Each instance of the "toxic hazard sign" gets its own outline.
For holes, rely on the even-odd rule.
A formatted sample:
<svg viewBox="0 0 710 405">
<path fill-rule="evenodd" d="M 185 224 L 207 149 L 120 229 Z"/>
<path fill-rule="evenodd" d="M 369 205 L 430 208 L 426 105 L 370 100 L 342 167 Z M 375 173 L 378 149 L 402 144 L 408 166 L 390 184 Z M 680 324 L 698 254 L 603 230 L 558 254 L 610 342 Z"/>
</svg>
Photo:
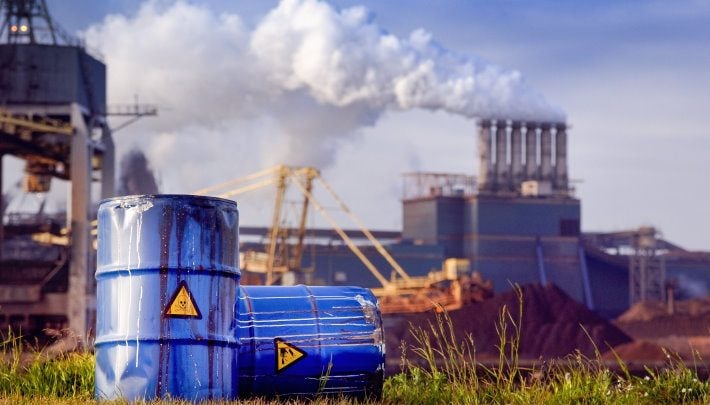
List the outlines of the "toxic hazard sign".
<svg viewBox="0 0 710 405">
<path fill-rule="evenodd" d="M 275 338 L 274 343 L 276 354 L 275 359 L 276 357 L 275 371 L 278 373 L 293 365 L 306 356 L 306 352 L 287 342 L 279 338 Z"/>
<path fill-rule="evenodd" d="M 166 317 L 187 318 L 194 318 L 201 319 L 201 313 L 193 298 L 185 281 L 181 281 L 166 308 L 164 313 Z"/>
</svg>

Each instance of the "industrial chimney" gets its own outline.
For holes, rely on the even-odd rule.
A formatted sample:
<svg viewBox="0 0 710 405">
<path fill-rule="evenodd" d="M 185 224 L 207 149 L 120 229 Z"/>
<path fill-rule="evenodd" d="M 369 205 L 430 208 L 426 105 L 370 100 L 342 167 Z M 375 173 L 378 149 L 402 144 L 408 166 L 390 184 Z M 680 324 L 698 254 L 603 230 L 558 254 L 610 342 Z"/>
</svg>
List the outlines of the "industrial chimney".
<svg viewBox="0 0 710 405">
<path fill-rule="evenodd" d="M 479 190 L 484 191 L 491 191 L 492 158 L 491 151 L 492 147 L 491 132 L 491 121 L 486 119 L 479 120 L 479 168 Z"/>
<path fill-rule="evenodd" d="M 522 153 L 522 141 L 521 122 L 517 121 L 512 122 L 511 141 L 511 166 L 510 164 L 511 180 L 510 189 L 515 191 L 523 178 Z"/>
<path fill-rule="evenodd" d="M 552 142 L 551 125 L 548 123 L 541 123 L 540 144 L 541 144 L 540 163 L 540 173 L 539 180 L 544 181 L 552 181 Z"/>
<path fill-rule="evenodd" d="M 567 143 L 566 126 L 563 122 L 556 125 L 556 139 L 555 162 L 555 190 L 567 191 L 568 187 L 567 151 Z"/>
<path fill-rule="evenodd" d="M 526 122 L 526 131 L 525 135 L 526 141 L 526 150 L 525 173 L 525 178 L 528 180 L 538 180 L 538 164 L 537 160 L 538 148 L 537 131 L 538 125 L 534 122 Z"/>
<path fill-rule="evenodd" d="M 482 119 L 478 122 L 479 128 L 479 192 L 510 194 L 512 192 L 520 192 L 524 195 L 534 189 L 533 195 L 548 195 L 554 192 L 562 196 L 568 192 L 567 143 L 566 123 L 507 121 L 503 119 Z M 523 152 L 523 142 L 525 147 Z"/>
<path fill-rule="evenodd" d="M 506 190 L 509 183 L 509 177 L 507 153 L 508 148 L 507 123 L 505 120 L 496 120 L 496 160 L 495 165 L 497 190 Z"/>
</svg>

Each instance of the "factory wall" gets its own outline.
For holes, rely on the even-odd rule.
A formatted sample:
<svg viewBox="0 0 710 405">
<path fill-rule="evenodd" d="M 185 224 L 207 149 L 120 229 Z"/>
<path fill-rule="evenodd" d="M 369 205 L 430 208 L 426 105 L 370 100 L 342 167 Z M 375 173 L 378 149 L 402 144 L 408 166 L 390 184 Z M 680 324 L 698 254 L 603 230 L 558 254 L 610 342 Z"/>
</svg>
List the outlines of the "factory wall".
<svg viewBox="0 0 710 405">
<path fill-rule="evenodd" d="M 536 236 L 546 237 L 551 236 L 579 236 L 580 230 L 580 200 L 569 198 L 509 198 L 479 195 L 470 199 L 467 204 L 466 229 L 466 234 L 501 235 Z"/>
<path fill-rule="evenodd" d="M 496 291 L 503 291 L 511 288 L 512 284 L 522 284 L 536 282 L 553 282 L 574 298 L 584 302 L 584 289 L 580 258 L 579 236 L 580 222 L 580 201 L 572 198 L 555 198 L 515 197 L 492 195 L 478 195 L 473 197 L 434 196 L 404 201 L 403 238 L 442 246 L 447 257 L 465 257 L 471 260 L 472 268 L 493 282 Z"/>
<path fill-rule="evenodd" d="M 304 252 L 302 263 L 303 268 L 315 266 L 312 285 L 356 285 L 370 288 L 381 287 L 377 280 L 347 246 L 341 244 L 329 245 L 306 246 Z M 424 244 L 417 245 L 405 243 L 387 245 L 388 251 L 410 276 L 425 276 L 433 269 L 440 269 L 445 258 L 443 246 Z M 367 257 L 382 273 L 385 278 L 389 279 L 391 267 L 373 246 L 358 246 Z M 264 246 L 260 244 L 244 244 L 239 248 L 243 251 L 249 249 L 264 251 Z"/>
<path fill-rule="evenodd" d="M 554 283 L 575 299 L 584 302 L 583 276 L 579 256 L 579 239 L 574 237 L 560 238 L 541 238 L 533 237 L 472 235 L 466 239 L 467 257 L 472 261 L 472 269 L 480 272 L 487 279 L 492 281 L 496 292 L 508 290 L 515 284 L 536 283 Z"/>
<path fill-rule="evenodd" d="M 625 311 L 629 308 L 629 282 L 628 259 L 623 257 L 609 255 L 590 247 L 585 250 L 585 258 L 589 272 L 593 302 L 595 311 L 606 318 L 615 318 Z"/>
<path fill-rule="evenodd" d="M 77 47 L 31 44 L 0 44 L 0 104 L 37 104 L 42 105 L 65 104 L 76 102 L 100 114 L 105 113 L 106 99 L 106 68 L 104 64 L 86 53 L 83 49 Z"/>
<path fill-rule="evenodd" d="M 495 290 L 499 292 L 510 289 L 512 284 L 521 284 L 537 282 L 553 282 L 574 298 L 584 302 L 583 281 L 579 256 L 579 239 L 580 207 L 579 200 L 568 198 L 521 198 L 478 195 L 467 200 L 464 215 L 464 232 L 463 245 L 464 255 L 471 260 L 472 268 L 494 283 Z"/>
<path fill-rule="evenodd" d="M 443 247 L 446 257 L 460 257 L 464 256 L 462 241 L 464 229 L 464 215 L 465 199 L 461 197 L 447 196 L 443 196 L 435 198 L 424 198 L 412 200 L 404 200 L 403 205 L 403 228 L 402 239 L 430 244 L 437 244 Z"/>
</svg>

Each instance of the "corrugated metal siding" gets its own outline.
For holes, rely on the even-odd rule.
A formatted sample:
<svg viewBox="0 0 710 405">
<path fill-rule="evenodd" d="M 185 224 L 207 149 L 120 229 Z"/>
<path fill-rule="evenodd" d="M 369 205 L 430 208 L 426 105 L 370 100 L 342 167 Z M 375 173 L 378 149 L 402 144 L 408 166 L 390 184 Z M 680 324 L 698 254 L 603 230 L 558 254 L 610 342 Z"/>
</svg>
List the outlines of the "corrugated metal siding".
<svg viewBox="0 0 710 405">
<path fill-rule="evenodd" d="M 435 197 L 431 198 L 403 201 L 403 239 L 418 241 L 429 244 L 437 244 L 443 247 L 447 257 L 464 257 L 464 251 L 462 241 L 465 222 L 464 215 L 465 199 L 461 197 Z"/>
<path fill-rule="evenodd" d="M 615 318 L 629 308 L 629 279 L 628 266 L 621 266 L 617 264 L 605 261 L 598 257 L 587 254 L 585 256 L 589 272 L 593 301 L 595 305 L 595 309 L 599 314 L 608 318 Z"/>
<path fill-rule="evenodd" d="M 415 241 L 420 240 L 426 243 L 436 243 L 437 223 L 437 205 L 435 200 L 431 199 L 423 199 L 419 200 L 403 201 L 403 225 L 402 238 Z"/>
<path fill-rule="evenodd" d="M 480 237 L 471 241 L 477 254 L 469 256 L 473 263 L 473 269 L 481 272 L 485 277 L 494 281 L 494 289 L 499 292 L 511 289 L 511 283 L 523 284 L 533 282 L 540 282 L 540 270 L 537 257 L 537 242 L 535 238 L 524 240 Z M 577 238 L 542 240 L 543 260 L 548 281 L 557 285 L 574 298 L 582 301 L 584 297 L 581 270 L 577 250 L 578 242 Z"/>
<path fill-rule="evenodd" d="M 473 267 L 482 274 L 484 278 L 492 281 L 496 292 L 500 292 L 510 290 L 512 285 L 517 284 L 523 284 L 539 282 L 536 260 L 531 255 L 530 259 L 520 260 L 503 259 L 499 258 L 493 259 L 482 259 L 476 260 Z"/>
<path fill-rule="evenodd" d="M 91 108 L 87 84 L 91 89 L 97 113 L 104 113 L 106 104 L 106 66 L 77 47 L 22 44 L 24 45 L 0 45 L 0 104 L 35 104 L 44 105 L 67 104 L 76 102 L 88 108 Z M 82 78 L 82 71 L 87 71 L 87 83 Z"/>
<path fill-rule="evenodd" d="M 493 281 L 495 290 L 500 292 L 510 289 L 511 283 L 523 284 L 541 281 L 537 254 L 538 238 L 541 238 L 544 265 L 547 280 L 557 285 L 572 297 L 580 301 L 584 299 L 582 276 L 578 252 L 579 240 L 576 236 L 561 237 L 561 220 L 580 221 L 580 205 L 578 200 L 562 199 L 510 198 L 478 197 L 469 199 L 464 211 L 464 252 L 473 264 L 473 269 L 481 272 L 484 277 Z"/>
<path fill-rule="evenodd" d="M 316 268 L 313 285 L 356 285 L 370 288 L 375 287 L 380 287 L 379 283 L 360 260 L 345 245 L 334 245 L 332 246 L 319 246 L 314 250 L 306 246 L 302 262 L 303 267 L 311 267 L 313 262 Z M 410 276 L 425 276 L 431 269 L 440 269 L 445 257 L 442 246 L 434 245 L 393 244 L 385 247 Z M 381 255 L 372 247 L 366 247 L 358 246 L 368 258 L 381 272 L 386 278 L 390 277 L 391 267 Z M 265 250 L 265 246 L 257 244 L 246 244 L 239 248 L 243 251 L 247 249 Z M 344 280 L 337 278 L 338 274 L 346 276 Z"/>
<path fill-rule="evenodd" d="M 578 200 L 559 200 L 512 198 L 508 199 L 494 198 L 483 198 L 472 199 L 470 205 L 476 206 L 474 223 L 471 227 L 475 233 L 487 235 L 518 235 L 541 236 L 561 236 L 561 220 L 580 220 L 580 205 Z"/>
<path fill-rule="evenodd" d="M 437 240 L 440 245 L 444 247 L 444 252 L 447 257 L 463 257 L 463 246 L 462 242 L 463 238 L 464 218 L 464 199 L 452 197 L 450 198 L 441 198 L 437 200 Z"/>
</svg>

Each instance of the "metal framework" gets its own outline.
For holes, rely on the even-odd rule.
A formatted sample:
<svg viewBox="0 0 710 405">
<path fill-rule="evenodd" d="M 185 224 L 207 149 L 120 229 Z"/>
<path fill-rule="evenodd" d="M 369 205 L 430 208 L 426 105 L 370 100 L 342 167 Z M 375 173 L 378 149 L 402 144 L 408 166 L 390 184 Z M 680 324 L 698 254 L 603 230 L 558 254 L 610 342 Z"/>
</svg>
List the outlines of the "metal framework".
<svg viewBox="0 0 710 405">
<path fill-rule="evenodd" d="M 8 43 L 33 43 L 48 42 L 52 44 L 57 44 L 57 36 L 50 16 L 46 6 L 45 0 L 0 0 L 0 9 L 5 17 L 0 27 L 0 39 L 5 35 Z M 44 23 L 43 28 L 40 23 Z"/>
<path fill-rule="evenodd" d="M 632 305 L 638 302 L 648 300 L 665 301 L 666 297 L 666 286 L 665 261 L 663 257 L 658 255 L 658 251 L 656 241 L 656 229 L 648 227 L 644 227 L 639 229 L 636 233 L 632 235 L 633 241 L 634 254 L 630 258 L 629 268 L 630 290 L 630 304 Z"/>
<path fill-rule="evenodd" d="M 432 271 L 426 276 L 411 277 L 322 177 L 317 169 L 309 167 L 293 168 L 285 166 L 278 166 L 212 187 L 199 190 L 194 194 L 214 193 L 223 198 L 229 198 L 239 194 L 275 184 L 277 189 L 273 221 L 269 232 L 268 253 L 243 252 L 241 260 L 243 270 L 265 273 L 267 286 L 278 280 L 278 276 L 290 272 L 302 272 L 301 266 L 307 211 L 310 204 L 330 225 L 351 251 L 383 287 L 372 290 L 380 299 L 380 305 L 383 312 L 422 312 L 437 306 L 449 309 L 456 309 L 466 302 L 482 300 L 492 292 L 492 285 L 483 281 L 479 276 L 468 274 L 470 269 L 467 259 L 447 259 L 440 270 Z M 386 278 L 354 241 L 350 234 L 342 228 L 333 216 L 313 194 L 313 181 L 318 182 L 341 211 L 347 215 L 364 237 L 386 261 L 392 270 L 390 279 Z M 304 197 L 295 246 L 290 259 L 282 257 L 286 249 L 277 249 L 281 229 L 280 225 L 281 211 L 286 188 L 290 184 L 294 184 Z M 220 194 L 216 192 L 230 187 L 237 187 Z"/>
<path fill-rule="evenodd" d="M 444 173 L 422 172 L 415 172 L 402 174 L 403 184 L 403 193 L 402 198 L 405 200 L 443 196 L 451 196 L 464 197 L 473 196 L 477 191 L 476 177 L 472 175 Z"/>
<path fill-rule="evenodd" d="M 584 235 L 585 243 L 612 255 L 628 258 L 629 280 L 629 297 L 630 305 L 647 300 L 666 301 L 666 277 L 665 254 L 669 251 L 684 252 L 682 249 L 664 240 L 655 228 L 646 226 L 631 230 L 607 233 L 588 233 Z"/>
<path fill-rule="evenodd" d="M 100 172 L 102 197 L 113 196 L 114 180 L 113 144 L 110 131 L 92 95 L 92 84 L 81 61 L 79 70 L 84 88 L 87 92 L 88 106 L 68 97 L 64 103 L 46 103 L 41 96 L 6 103 L 0 113 L 0 156 L 13 155 L 25 160 L 25 190 L 31 192 L 45 192 L 49 190 L 51 177 L 71 180 L 70 199 L 67 222 L 71 244 L 69 255 L 68 284 L 66 294 L 53 294 L 49 296 L 35 296 L 23 306 L 20 301 L 9 299 L 3 303 L 3 310 L 28 323 L 30 316 L 59 310 L 65 314 L 70 328 L 79 336 L 84 336 L 90 324 L 90 311 L 94 304 L 89 279 L 91 258 L 90 243 L 90 194 L 94 171 Z M 60 40 L 69 45 L 77 45 L 53 23 L 44 0 L 0 0 L 0 42 L 15 47 L 33 47 L 41 56 L 46 49 L 35 45 L 60 45 Z M 33 291 L 38 288 L 32 278 L 28 276 L 10 284 L 3 284 L 0 289 Z M 42 281 L 60 269 L 66 259 L 62 259 Z M 27 67 L 7 65 L 8 72 Z M 2 224 L 0 220 L 0 246 L 4 240 Z M 0 162 L 0 190 L 2 183 L 2 166 Z"/>
</svg>

